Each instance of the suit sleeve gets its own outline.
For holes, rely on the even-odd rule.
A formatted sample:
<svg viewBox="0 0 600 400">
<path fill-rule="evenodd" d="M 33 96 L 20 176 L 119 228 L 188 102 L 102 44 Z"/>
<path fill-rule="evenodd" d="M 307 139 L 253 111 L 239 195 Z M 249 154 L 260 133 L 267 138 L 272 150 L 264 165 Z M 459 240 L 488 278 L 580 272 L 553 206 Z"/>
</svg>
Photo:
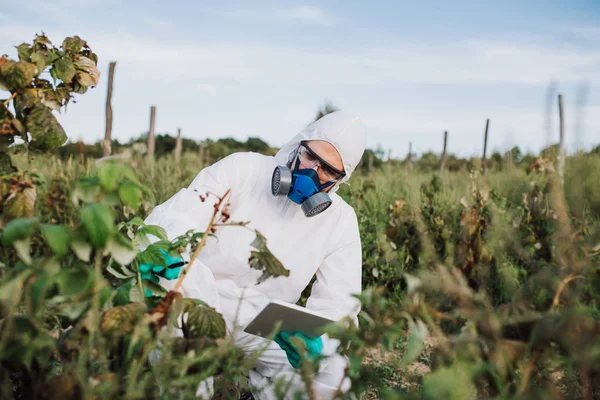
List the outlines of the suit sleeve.
<svg viewBox="0 0 600 400">
<path fill-rule="evenodd" d="M 358 314 L 360 310 L 360 302 L 352 295 L 361 294 L 362 272 L 362 254 L 360 238 L 356 216 L 352 212 L 352 216 L 348 218 L 349 222 L 338 231 L 341 238 L 337 247 L 326 256 L 316 273 L 316 280 L 313 285 L 311 294 L 307 302 L 307 308 L 317 311 L 337 321 L 349 315 L 358 326 Z"/>
</svg>

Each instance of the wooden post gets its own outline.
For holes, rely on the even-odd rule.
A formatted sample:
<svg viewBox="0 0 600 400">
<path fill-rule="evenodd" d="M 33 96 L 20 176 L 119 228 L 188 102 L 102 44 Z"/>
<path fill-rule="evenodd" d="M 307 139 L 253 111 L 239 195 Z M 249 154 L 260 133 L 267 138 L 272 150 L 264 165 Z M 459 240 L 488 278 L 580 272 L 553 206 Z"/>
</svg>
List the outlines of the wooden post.
<svg viewBox="0 0 600 400">
<path fill-rule="evenodd" d="M 111 156 L 111 145 L 112 123 L 112 108 L 111 103 L 113 88 L 114 73 L 116 65 L 116 62 L 110 62 L 109 67 L 109 73 L 107 94 L 106 105 L 106 117 L 105 136 L 103 144 L 103 157 Z"/>
<path fill-rule="evenodd" d="M 202 141 L 200 142 L 199 151 L 199 161 L 200 169 L 202 169 L 204 165 L 203 166 L 204 150 L 204 142 Z"/>
<path fill-rule="evenodd" d="M 448 132 L 446 131 L 444 132 L 443 151 L 440 164 L 440 172 L 442 172 L 444 170 L 446 161 L 447 143 Z"/>
<path fill-rule="evenodd" d="M 563 98 L 562 94 L 558 94 L 558 99 L 559 112 L 560 130 L 559 152 L 558 157 L 558 173 L 562 182 L 563 178 L 565 161 L 565 143 L 564 136 L 565 138 L 564 123 L 564 117 Z"/>
<path fill-rule="evenodd" d="M 372 174 L 373 170 L 373 154 L 371 153 L 369 153 L 368 166 L 368 171 L 369 175 Z"/>
<path fill-rule="evenodd" d="M 208 166 L 212 165 L 209 163 L 211 162 L 210 159 L 210 149 L 207 145 L 206 148 L 206 165 Z"/>
<path fill-rule="evenodd" d="M 156 110 L 156 106 L 151 106 L 150 121 L 150 125 L 148 135 L 148 150 L 147 154 L 149 159 L 152 160 L 154 159 L 155 149 L 155 122 Z"/>
<path fill-rule="evenodd" d="M 392 168 L 391 155 L 391 149 L 388 149 L 387 167 L 388 173 L 391 177 Z"/>
<path fill-rule="evenodd" d="M 177 130 L 178 131 L 176 140 L 175 151 L 175 158 L 176 162 L 179 162 L 181 158 L 182 147 L 181 130 L 179 127 Z"/>
<path fill-rule="evenodd" d="M 490 119 L 486 119 L 486 124 L 484 138 L 484 145 L 482 161 L 482 172 L 484 176 L 486 173 L 486 156 L 488 137 L 488 131 L 489 127 Z"/>
<path fill-rule="evenodd" d="M 407 158 L 407 166 L 409 169 L 412 168 L 412 142 L 409 142 L 409 150 Z"/>
</svg>

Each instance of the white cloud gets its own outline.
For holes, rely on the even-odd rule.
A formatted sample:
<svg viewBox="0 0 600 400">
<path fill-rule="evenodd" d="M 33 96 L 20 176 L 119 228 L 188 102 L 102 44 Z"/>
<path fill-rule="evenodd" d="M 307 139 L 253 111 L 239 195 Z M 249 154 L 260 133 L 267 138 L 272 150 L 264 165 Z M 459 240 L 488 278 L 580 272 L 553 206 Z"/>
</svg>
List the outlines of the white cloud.
<svg viewBox="0 0 600 400">
<path fill-rule="evenodd" d="M 239 9 L 231 11 L 227 11 L 227 14 L 247 19 L 259 20 L 280 23 L 297 23 L 330 26 L 337 23 L 338 19 L 320 7 L 316 6 L 296 6 L 296 7 L 261 9 Z"/>
</svg>

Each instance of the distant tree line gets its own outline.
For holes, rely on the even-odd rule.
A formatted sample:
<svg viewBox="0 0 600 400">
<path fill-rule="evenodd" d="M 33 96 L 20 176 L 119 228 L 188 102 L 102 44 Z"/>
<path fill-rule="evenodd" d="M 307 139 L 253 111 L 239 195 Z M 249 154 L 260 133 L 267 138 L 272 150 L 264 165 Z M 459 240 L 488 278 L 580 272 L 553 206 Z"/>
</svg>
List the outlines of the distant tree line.
<svg viewBox="0 0 600 400">
<path fill-rule="evenodd" d="M 211 163 L 221 159 L 232 153 L 250 151 L 266 155 L 275 155 L 278 149 L 271 146 L 260 138 L 252 137 L 243 142 L 233 138 L 224 138 L 216 140 L 208 139 L 204 141 L 204 156 L 209 158 Z M 527 169 L 537 159 L 541 157 L 550 161 L 555 158 L 559 150 L 556 144 L 543 149 L 538 156 L 530 153 L 524 154 L 517 145 L 505 153 L 493 152 L 487 160 L 487 170 L 492 171 L 499 171 L 515 168 Z M 102 157 L 103 150 L 101 141 L 91 144 L 81 142 L 70 142 L 52 152 L 64 159 L 71 157 L 96 158 Z M 357 169 L 363 172 L 368 172 L 370 163 L 374 170 L 383 168 L 389 162 L 393 168 L 407 166 L 407 159 L 387 159 L 385 152 L 381 147 L 376 149 L 367 149 Z M 413 154 L 411 161 L 411 167 L 419 171 L 426 172 L 438 171 L 441 160 L 441 154 L 430 152 L 425 152 L 419 157 Z M 452 154 L 447 154 L 445 169 L 451 172 L 467 171 L 481 167 L 481 157 L 462 158 Z M 155 157 L 163 157 L 172 154 L 175 148 L 176 137 L 168 133 L 156 135 L 156 144 Z M 147 133 L 142 135 L 123 144 L 117 140 L 112 141 L 113 155 L 134 149 L 138 143 L 143 149 L 147 141 Z M 200 142 L 182 137 L 182 151 L 199 153 Z M 588 154 L 600 156 L 600 145 L 592 149 Z"/>
</svg>

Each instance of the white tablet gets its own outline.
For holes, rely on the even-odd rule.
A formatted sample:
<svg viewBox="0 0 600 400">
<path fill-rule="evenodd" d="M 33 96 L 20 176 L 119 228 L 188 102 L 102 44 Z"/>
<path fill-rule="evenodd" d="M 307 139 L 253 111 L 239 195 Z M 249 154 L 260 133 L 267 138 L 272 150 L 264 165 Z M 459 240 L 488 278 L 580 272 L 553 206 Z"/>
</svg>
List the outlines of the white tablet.
<svg viewBox="0 0 600 400">
<path fill-rule="evenodd" d="M 244 332 L 263 337 L 267 337 L 273 333 L 278 323 L 281 323 L 280 331 L 299 332 L 313 339 L 323 335 L 323 328 L 328 324 L 336 322 L 306 308 L 276 300 L 272 300 L 251 322 L 244 330 Z"/>
</svg>

